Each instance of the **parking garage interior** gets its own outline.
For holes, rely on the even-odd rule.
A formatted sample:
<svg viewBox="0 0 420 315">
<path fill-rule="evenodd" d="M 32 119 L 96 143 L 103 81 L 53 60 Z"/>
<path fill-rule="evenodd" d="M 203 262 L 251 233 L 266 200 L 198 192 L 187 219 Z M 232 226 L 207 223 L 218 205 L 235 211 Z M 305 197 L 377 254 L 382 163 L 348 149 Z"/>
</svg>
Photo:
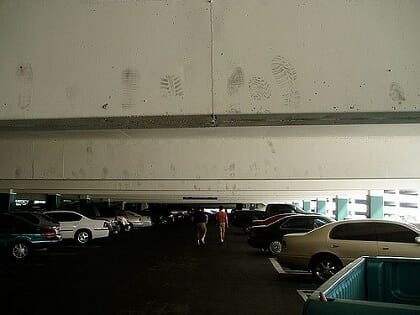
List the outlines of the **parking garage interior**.
<svg viewBox="0 0 420 315">
<path fill-rule="evenodd" d="M 0 0 L 0 214 L 11 214 L 18 211 L 39 212 L 59 210 L 88 214 L 93 210 L 132 211 L 151 218 L 154 226 L 102 239 L 81 247 L 65 240 L 59 248 L 37 251 L 23 265 L 2 257 L 0 271 L 8 286 L 7 314 L 37 314 L 43 309 L 41 293 L 33 294 L 37 287 L 48 289 L 44 279 L 64 293 L 54 292 L 52 305 L 70 314 L 221 314 L 234 313 L 253 314 L 302 314 L 306 297 L 319 287 L 305 270 L 293 271 L 283 268 L 272 255 L 246 246 L 247 238 L 240 227 L 229 226 L 225 247 L 219 245 L 215 216 L 220 205 L 226 210 L 231 221 L 235 211 L 263 211 L 268 204 L 291 204 L 308 213 L 318 214 L 338 221 L 380 219 L 420 226 L 420 111 L 420 62 L 418 34 L 420 23 L 420 3 L 415 1 L 277 0 L 164 0 L 26 1 Z M 207 246 L 197 248 L 192 214 L 202 208 L 209 217 Z M 14 306 L 20 298 L 28 299 L 29 305 Z M 129 300 L 125 303 L 107 303 L 114 298 Z"/>
</svg>

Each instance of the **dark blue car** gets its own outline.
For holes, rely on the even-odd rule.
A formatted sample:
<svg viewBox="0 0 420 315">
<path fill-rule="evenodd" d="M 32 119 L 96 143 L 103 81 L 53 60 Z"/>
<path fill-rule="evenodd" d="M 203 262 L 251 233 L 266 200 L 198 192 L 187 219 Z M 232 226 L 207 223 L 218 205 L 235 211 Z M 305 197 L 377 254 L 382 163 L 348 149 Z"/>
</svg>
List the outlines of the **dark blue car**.
<svg viewBox="0 0 420 315">
<path fill-rule="evenodd" d="M 18 216 L 7 213 L 0 213 L 0 249 L 15 260 L 22 260 L 26 258 L 33 249 L 40 248 L 46 248 L 51 246 L 60 242 L 62 238 L 58 227 L 51 220 L 51 224 L 41 223 L 43 224 L 37 224 Z"/>
</svg>

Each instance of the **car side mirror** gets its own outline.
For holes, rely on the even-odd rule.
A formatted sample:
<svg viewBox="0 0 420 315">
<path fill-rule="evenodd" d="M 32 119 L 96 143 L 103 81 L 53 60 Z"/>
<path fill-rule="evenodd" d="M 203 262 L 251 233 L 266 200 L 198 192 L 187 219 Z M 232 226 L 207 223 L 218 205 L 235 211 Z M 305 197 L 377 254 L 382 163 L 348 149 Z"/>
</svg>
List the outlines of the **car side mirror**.
<svg viewBox="0 0 420 315">
<path fill-rule="evenodd" d="M 419 244 L 420 244 L 420 236 L 419 236 L 415 238 L 415 242 Z"/>
</svg>

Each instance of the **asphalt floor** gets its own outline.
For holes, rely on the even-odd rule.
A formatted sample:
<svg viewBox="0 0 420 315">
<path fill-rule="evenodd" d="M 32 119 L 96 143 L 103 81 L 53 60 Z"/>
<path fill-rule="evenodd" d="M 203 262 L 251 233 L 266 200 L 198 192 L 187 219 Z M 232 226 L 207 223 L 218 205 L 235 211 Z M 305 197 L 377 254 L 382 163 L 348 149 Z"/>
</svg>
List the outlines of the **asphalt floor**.
<svg viewBox="0 0 420 315">
<path fill-rule="evenodd" d="M 16 263 L 4 259 L 0 261 L 1 294 L 0 313 L 4 315 L 13 314 L 107 314 L 127 315 L 150 314 L 195 314 L 199 315 L 216 314 L 286 314 L 295 315 L 302 314 L 304 300 L 297 290 L 314 290 L 318 286 L 312 280 L 310 275 L 301 273 L 294 274 L 280 273 L 273 266 L 270 260 L 271 256 L 247 245 L 244 233 L 238 228 L 232 227 L 228 229 L 225 245 L 219 245 L 216 225 L 210 222 L 205 246 L 198 246 L 195 239 L 195 233 L 193 224 L 156 226 L 93 242 L 85 247 L 79 247 L 69 242 L 65 242 L 56 249 L 34 253 L 25 263 Z"/>
</svg>

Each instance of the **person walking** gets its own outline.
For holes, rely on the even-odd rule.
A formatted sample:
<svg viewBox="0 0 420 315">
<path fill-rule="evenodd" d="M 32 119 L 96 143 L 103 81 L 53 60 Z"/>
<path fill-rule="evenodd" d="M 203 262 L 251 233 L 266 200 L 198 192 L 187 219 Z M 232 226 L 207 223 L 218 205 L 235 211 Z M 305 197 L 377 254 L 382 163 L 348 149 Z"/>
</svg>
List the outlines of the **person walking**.
<svg viewBox="0 0 420 315">
<path fill-rule="evenodd" d="M 224 210 L 222 206 L 219 206 L 219 211 L 216 215 L 216 220 L 218 228 L 219 228 L 220 244 L 223 244 L 224 242 L 226 230 L 228 227 L 228 218 L 227 214 Z"/>
<path fill-rule="evenodd" d="M 204 245 L 205 243 L 206 232 L 207 232 L 208 215 L 205 213 L 203 208 L 197 208 L 199 209 L 194 212 L 193 218 L 193 222 L 194 222 L 196 226 L 196 230 L 197 244 L 200 245 Z"/>
</svg>

